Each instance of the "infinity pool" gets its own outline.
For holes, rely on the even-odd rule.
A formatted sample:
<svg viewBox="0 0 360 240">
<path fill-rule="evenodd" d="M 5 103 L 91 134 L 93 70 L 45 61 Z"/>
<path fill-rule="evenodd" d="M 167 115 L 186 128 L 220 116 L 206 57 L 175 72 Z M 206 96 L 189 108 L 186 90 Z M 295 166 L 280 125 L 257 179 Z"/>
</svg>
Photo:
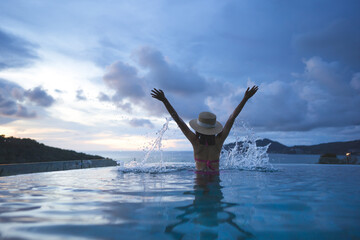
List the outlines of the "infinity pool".
<svg viewBox="0 0 360 240">
<path fill-rule="evenodd" d="M 142 173 L 123 173 L 114 167 L 31 174 L 0 178 L 0 239 L 360 239 L 360 166 L 346 166 L 303 164 L 275 164 L 277 171 L 264 172 L 232 170 L 223 170 L 219 176 L 196 176 L 191 170 L 184 170 L 158 174 Z"/>
</svg>

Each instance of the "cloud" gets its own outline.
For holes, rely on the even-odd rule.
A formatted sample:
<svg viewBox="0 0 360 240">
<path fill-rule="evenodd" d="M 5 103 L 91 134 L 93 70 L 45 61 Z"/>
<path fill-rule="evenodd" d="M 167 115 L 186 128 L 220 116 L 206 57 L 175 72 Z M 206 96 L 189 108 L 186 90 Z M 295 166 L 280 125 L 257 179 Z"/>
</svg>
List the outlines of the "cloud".
<svg viewBox="0 0 360 240">
<path fill-rule="evenodd" d="M 98 98 L 99 101 L 104 102 L 110 102 L 111 101 L 110 97 L 106 94 L 102 92 L 100 92 L 97 98 Z"/>
<path fill-rule="evenodd" d="M 88 99 L 84 96 L 83 90 L 77 90 L 76 93 L 76 99 L 80 101 L 84 101 Z"/>
<path fill-rule="evenodd" d="M 55 100 L 43 90 L 40 86 L 33 89 L 27 90 L 24 89 L 20 86 L 15 83 L 8 81 L 4 79 L 0 79 L 0 123 L 10 122 L 17 119 L 22 118 L 35 118 L 37 115 L 35 111 L 30 109 L 32 106 L 34 104 L 41 107 L 49 107 L 53 104 Z"/>
<path fill-rule="evenodd" d="M 325 62 L 322 58 L 318 57 L 313 57 L 307 60 L 304 60 L 305 67 L 305 71 L 303 76 L 307 81 L 312 83 L 317 84 L 323 88 L 328 92 L 334 95 L 347 95 L 353 93 L 349 84 L 349 80 L 351 77 L 351 72 L 347 70 L 348 69 L 338 62 Z"/>
<path fill-rule="evenodd" d="M 30 111 L 24 106 L 20 103 L 23 99 L 23 95 L 24 91 L 21 87 L 16 84 L 6 80 L 0 78 L 0 114 L 1 122 L 5 122 L 12 121 L 13 118 L 32 118 L 36 117 L 36 113 L 34 111 Z M 9 120 L 4 120 L 4 118 L 7 119 Z"/>
<path fill-rule="evenodd" d="M 8 68 L 21 67 L 26 65 L 30 63 L 34 60 L 38 58 L 35 52 L 35 45 L 17 36 L 8 33 L 0 29 L 0 70 Z"/>
<path fill-rule="evenodd" d="M 357 91 L 351 87 L 352 80 L 356 78 L 356 73 L 351 80 L 351 74 L 347 73 L 346 68 L 335 62 L 327 62 L 318 57 L 313 57 L 304 61 L 305 66 L 304 71 L 291 81 L 286 82 L 282 81 L 276 81 L 269 83 L 264 83 L 260 85 L 260 91 L 245 108 L 243 117 L 247 119 L 255 126 L 267 131 L 307 131 L 313 129 L 327 127 L 334 127 L 355 126 L 360 124 L 360 112 L 357 110 L 360 105 L 360 97 Z"/>
<path fill-rule="evenodd" d="M 316 28 L 309 32 L 299 34 L 294 37 L 294 43 L 297 49 L 304 55 L 316 55 L 325 58 L 343 62 L 353 67 L 358 68 L 360 67 L 359 58 L 360 60 L 360 43 L 359 39 L 360 31 L 360 22 L 357 16 L 356 19 L 345 19 L 333 21 L 327 26 L 320 29 Z"/>
<path fill-rule="evenodd" d="M 132 112 L 135 105 L 143 109 L 151 115 L 157 116 L 167 112 L 162 104 L 150 96 L 150 90 L 153 88 L 159 88 L 164 90 L 170 100 L 174 105 L 182 116 L 188 119 L 195 117 L 201 111 L 209 110 L 209 107 L 205 104 L 207 95 L 210 95 L 216 92 L 220 96 L 225 93 L 217 92 L 224 87 L 219 81 L 205 79 L 194 70 L 182 69 L 166 61 L 162 53 L 158 50 L 147 47 L 143 47 L 133 53 L 133 57 L 139 65 L 139 67 L 132 66 L 128 64 L 118 61 L 108 67 L 107 72 L 103 78 L 105 85 L 110 89 L 115 91 L 114 95 L 108 98 L 100 93 L 101 99 L 110 99 L 120 108 L 128 112 Z M 146 73 L 140 76 L 140 72 Z"/>
<path fill-rule="evenodd" d="M 132 104 L 141 104 L 145 96 L 144 84 L 144 80 L 138 76 L 138 72 L 136 68 L 127 64 L 118 61 L 108 67 L 107 72 L 104 76 L 103 79 L 107 87 L 111 89 L 115 90 L 115 94 L 111 97 L 113 102 L 120 108 L 128 112 L 132 112 Z M 131 103 L 127 102 L 125 101 L 130 101 Z"/>
<path fill-rule="evenodd" d="M 143 87 L 143 80 L 138 77 L 138 73 L 136 68 L 118 61 L 110 66 L 107 73 L 103 78 L 107 85 L 107 86 L 116 90 L 116 96 L 119 101 L 125 97 L 129 97 L 135 100 L 137 98 L 142 98 L 145 94 Z"/>
<path fill-rule="evenodd" d="M 134 127 L 143 127 L 154 128 L 154 126 L 153 124 L 150 120 L 141 118 L 134 118 L 129 121 L 129 124 Z"/>
<path fill-rule="evenodd" d="M 357 90 L 360 91 L 360 72 L 354 74 L 350 83 L 351 87 L 352 87 Z"/>
<path fill-rule="evenodd" d="M 25 107 L 21 105 L 17 105 L 17 110 L 18 110 L 16 114 L 16 117 L 25 118 L 32 118 L 36 117 L 36 112 L 34 111 L 30 111 Z"/>
<path fill-rule="evenodd" d="M 148 47 L 143 47 L 135 52 L 134 56 L 138 63 L 144 68 L 149 70 L 147 77 L 155 81 L 160 87 L 172 92 L 184 95 L 188 95 L 193 93 L 197 93 L 205 91 L 207 86 L 206 80 L 197 73 L 191 69 L 181 69 L 175 65 L 172 65 L 166 62 L 165 58 L 161 52 L 152 48 Z"/>
<path fill-rule="evenodd" d="M 258 129 L 266 131 L 307 131 L 313 129 L 325 127 L 354 126 L 360 124 L 360 112 L 355 110 L 360 104 L 360 97 L 358 93 L 359 81 L 359 74 L 350 70 L 344 65 L 335 61 L 326 61 L 319 57 L 315 56 L 303 61 L 303 72 L 295 74 L 285 81 L 277 80 L 261 83 L 259 92 L 248 102 L 240 116 L 242 118 Z M 235 85 L 230 82 L 221 82 L 215 79 L 206 78 L 194 71 L 189 71 L 169 63 L 160 51 L 148 48 L 142 48 L 133 54 L 139 66 L 135 67 L 121 62 L 117 62 L 110 66 L 104 80 L 108 87 L 115 90 L 115 94 L 108 98 L 115 103 L 118 107 L 130 112 L 136 107 L 152 115 L 159 116 L 164 113 L 168 114 L 162 104 L 149 96 L 150 89 L 154 87 L 163 89 L 168 98 L 181 117 L 185 120 L 196 118 L 199 112 L 209 110 L 217 114 L 219 120 L 225 123 L 229 115 L 241 101 L 247 86 L 255 85 L 250 80 L 246 83 Z"/>
<path fill-rule="evenodd" d="M 27 90 L 24 94 L 24 96 L 32 102 L 38 105 L 39 106 L 46 107 L 50 107 L 55 101 L 55 100 L 52 96 L 48 95 L 46 91 L 41 88 L 43 87 L 39 86 L 31 90 Z"/>
</svg>

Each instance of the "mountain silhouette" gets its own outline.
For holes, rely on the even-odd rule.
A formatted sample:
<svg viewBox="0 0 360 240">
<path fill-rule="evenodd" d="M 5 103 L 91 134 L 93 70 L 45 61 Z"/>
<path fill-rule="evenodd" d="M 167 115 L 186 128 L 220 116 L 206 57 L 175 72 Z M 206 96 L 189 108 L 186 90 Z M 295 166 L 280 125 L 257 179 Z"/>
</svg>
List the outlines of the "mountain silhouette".
<svg viewBox="0 0 360 240">
<path fill-rule="evenodd" d="M 360 155 L 360 140 L 349 141 L 345 142 L 332 142 L 313 145 L 303 145 L 287 146 L 279 142 L 264 138 L 256 141 L 257 146 L 265 146 L 269 144 L 268 153 L 292 154 L 319 154 L 332 153 L 338 155 L 344 155 L 349 152 L 353 154 Z M 230 143 L 223 146 L 227 149 L 234 147 L 235 143 Z M 239 143 L 239 145 L 242 146 L 242 142 Z"/>
</svg>

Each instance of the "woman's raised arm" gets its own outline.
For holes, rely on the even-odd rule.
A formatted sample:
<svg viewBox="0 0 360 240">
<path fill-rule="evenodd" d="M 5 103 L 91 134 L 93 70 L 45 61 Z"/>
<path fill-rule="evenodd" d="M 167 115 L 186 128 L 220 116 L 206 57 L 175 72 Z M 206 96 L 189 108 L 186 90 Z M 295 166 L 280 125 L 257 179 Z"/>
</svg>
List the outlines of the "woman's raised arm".
<svg viewBox="0 0 360 240">
<path fill-rule="evenodd" d="M 159 90 L 154 88 L 151 92 L 152 97 L 159 100 L 159 101 L 163 102 L 163 103 L 168 111 L 183 133 L 187 138 L 193 145 L 196 141 L 196 135 L 190 130 L 186 124 L 179 116 L 175 110 L 165 96 L 164 92 L 160 89 Z"/>
<path fill-rule="evenodd" d="M 258 86 L 253 86 L 251 89 L 248 87 L 244 95 L 244 97 L 240 103 L 235 109 L 233 113 L 231 114 L 224 127 L 222 132 L 217 135 L 218 138 L 220 138 L 220 141 L 224 142 L 229 134 L 230 131 L 234 123 L 236 118 L 239 114 L 248 100 L 257 92 L 258 88 Z"/>
</svg>

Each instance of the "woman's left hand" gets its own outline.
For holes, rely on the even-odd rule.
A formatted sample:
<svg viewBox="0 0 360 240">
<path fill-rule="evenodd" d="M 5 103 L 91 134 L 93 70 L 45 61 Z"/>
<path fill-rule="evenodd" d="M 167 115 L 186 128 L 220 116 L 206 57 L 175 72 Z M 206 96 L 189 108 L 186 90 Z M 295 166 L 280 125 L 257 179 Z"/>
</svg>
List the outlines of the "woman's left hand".
<svg viewBox="0 0 360 240">
<path fill-rule="evenodd" d="M 159 90 L 155 88 L 152 90 L 151 91 L 151 96 L 154 98 L 159 100 L 160 101 L 164 102 L 166 99 L 164 92 L 160 89 Z"/>
</svg>

